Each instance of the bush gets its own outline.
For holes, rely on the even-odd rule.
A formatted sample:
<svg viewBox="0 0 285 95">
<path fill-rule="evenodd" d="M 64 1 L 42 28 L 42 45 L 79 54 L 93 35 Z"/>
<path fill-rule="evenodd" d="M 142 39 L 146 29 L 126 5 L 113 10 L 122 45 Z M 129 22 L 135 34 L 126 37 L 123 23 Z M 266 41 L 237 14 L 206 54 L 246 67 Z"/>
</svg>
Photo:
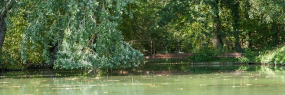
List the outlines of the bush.
<svg viewBox="0 0 285 95">
<path fill-rule="evenodd" d="M 217 61 L 218 59 L 216 56 L 220 54 L 220 53 L 214 50 L 209 49 L 207 50 L 206 50 L 202 53 L 197 53 L 193 56 L 190 57 L 191 61 L 194 62 L 198 62 L 213 61 Z"/>
<path fill-rule="evenodd" d="M 285 47 L 283 46 L 284 47 L 279 47 L 273 50 L 267 51 L 266 51 L 259 56 L 260 60 L 260 62 L 265 63 L 284 64 L 285 62 Z"/>
<path fill-rule="evenodd" d="M 259 53 L 251 50 L 252 49 L 246 48 L 244 52 L 243 53 L 244 57 L 242 57 L 238 58 L 240 62 L 247 63 L 253 63 L 260 62 L 260 59 L 258 57 Z"/>
</svg>

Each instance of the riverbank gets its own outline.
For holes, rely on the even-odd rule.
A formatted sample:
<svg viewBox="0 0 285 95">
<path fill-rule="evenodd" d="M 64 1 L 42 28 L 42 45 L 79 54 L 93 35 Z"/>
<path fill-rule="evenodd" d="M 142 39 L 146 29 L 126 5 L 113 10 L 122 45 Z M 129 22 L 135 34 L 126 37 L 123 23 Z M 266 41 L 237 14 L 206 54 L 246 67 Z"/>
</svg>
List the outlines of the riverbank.
<svg viewBox="0 0 285 95">
<path fill-rule="evenodd" d="M 233 65 L 237 64 L 246 65 L 269 65 L 284 66 L 285 64 L 285 47 L 279 47 L 269 50 L 268 50 L 261 52 L 258 51 L 254 51 L 247 49 L 242 53 L 224 53 L 224 54 L 212 52 L 208 53 L 192 54 L 157 54 L 150 57 L 150 55 L 147 59 L 145 55 L 145 61 L 144 59 L 143 63 L 171 63 L 175 64 L 186 63 L 192 65 Z M 3 72 L 3 70 L 7 71 L 31 69 L 53 69 L 52 65 L 44 65 L 44 63 L 40 64 L 32 65 L 25 66 L 25 68 L 14 69 L 10 69 L 2 68 L 0 72 Z"/>
</svg>

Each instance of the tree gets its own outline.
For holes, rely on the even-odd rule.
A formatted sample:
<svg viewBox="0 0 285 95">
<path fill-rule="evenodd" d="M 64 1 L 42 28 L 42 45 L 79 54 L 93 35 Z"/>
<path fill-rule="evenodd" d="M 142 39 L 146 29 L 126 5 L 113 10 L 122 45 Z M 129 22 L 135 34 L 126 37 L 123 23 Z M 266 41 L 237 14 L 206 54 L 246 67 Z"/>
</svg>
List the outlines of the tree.
<svg viewBox="0 0 285 95">
<path fill-rule="evenodd" d="M 122 19 L 122 14 L 126 14 L 133 15 L 125 9 L 129 4 L 135 3 L 133 0 L 119 0 L 113 1 L 109 0 L 95 1 L 90 1 L 86 0 L 80 1 L 67 0 L 67 1 L 50 0 L 42 1 L 34 0 L 30 1 L 22 0 L 17 2 L 14 6 L 25 6 L 25 14 L 28 25 L 22 34 L 23 40 L 21 43 L 21 58 L 24 64 L 28 62 L 29 47 L 40 48 L 42 52 L 42 56 L 46 63 L 53 63 L 56 68 L 63 68 L 67 69 L 82 68 L 98 69 L 103 68 L 125 68 L 138 65 L 142 59 L 142 55 L 139 51 L 135 50 L 127 43 L 123 42 L 123 37 L 121 32 L 117 28 Z"/>
<path fill-rule="evenodd" d="M 212 45 L 214 46 L 209 46 L 213 47 L 217 50 L 221 50 L 223 46 L 223 41 L 222 36 L 220 16 L 220 1 L 218 0 L 208 0 L 204 1 L 194 0 L 171 0 L 163 9 L 161 15 L 162 16 L 161 21 L 160 20 L 161 25 L 165 25 L 169 23 L 171 23 L 177 30 L 182 31 L 194 31 L 189 33 L 201 32 L 202 33 L 197 33 L 193 35 L 200 34 L 204 35 L 206 36 L 196 37 L 198 39 L 195 39 L 191 40 L 190 44 L 197 41 L 198 40 L 202 40 L 206 43 L 208 43 L 208 40 L 204 40 L 206 39 L 210 37 L 212 40 Z M 193 23 L 197 23 L 201 25 L 199 25 L 200 30 L 199 31 L 195 30 L 188 30 L 191 28 L 183 28 L 186 27 L 191 27 L 191 25 L 193 25 L 197 26 L 197 24 L 190 24 Z M 192 44 L 193 47 L 197 46 L 197 43 L 196 45 Z M 208 47 L 203 45 L 202 47 Z M 186 40 L 184 41 L 188 41 L 190 40 Z M 188 33 L 190 32 L 185 32 Z M 203 43 L 198 43 L 201 44 Z"/>
<path fill-rule="evenodd" d="M 262 37 L 266 40 L 262 43 L 267 42 L 269 43 L 265 43 L 268 45 L 273 46 L 279 45 L 283 38 L 281 37 L 283 37 L 284 27 L 281 25 L 284 25 L 284 15 L 285 1 L 283 0 L 276 0 L 272 1 L 262 0 L 249 0 L 249 2 L 251 5 L 251 7 L 249 11 L 248 12 L 250 18 L 253 19 L 259 19 L 259 23 L 264 24 L 265 24 L 266 27 L 263 27 L 263 29 L 266 28 L 267 31 L 260 31 L 257 33 L 264 36 Z M 271 41 L 269 42 L 267 41 Z M 267 33 L 264 33 L 265 32 Z"/>
<path fill-rule="evenodd" d="M 0 13 L 0 51 L 2 50 L 2 47 L 5 39 L 6 31 L 7 28 L 6 27 L 5 18 L 7 17 L 7 13 L 10 8 L 10 5 L 11 1 L 5 1 L 7 0 L 3 1 L 0 1 L 1 4 L 0 5 L 1 6 Z M 1 51 L 0 53 L 0 59 L 2 54 L 1 53 Z"/>
<path fill-rule="evenodd" d="M 152 54 L 163 51 L 166 52 L 174 52 L 177 41 L 173 36 L 173 32 L 171 32 L 172 30 L 166 28 L 168 27 L 159 27 L 158 23 L 159 17 L 159 12 L 161 9 L 165 4 L 165 0 L 137 0 L 141 3 L 137 4 L 133 4 L 126 9 L 131 9 L 134 11 L 133 14 L 133 18 L 129 18 L 128 15 L 123 15 L 123 21 L 121 25 L 120 24 L 119 29 L 123 31 L 123 34 L 126 41 L 130 42 L 134 48 L 138 49 L 139 50 L 145 54 Z"/>
</svg>

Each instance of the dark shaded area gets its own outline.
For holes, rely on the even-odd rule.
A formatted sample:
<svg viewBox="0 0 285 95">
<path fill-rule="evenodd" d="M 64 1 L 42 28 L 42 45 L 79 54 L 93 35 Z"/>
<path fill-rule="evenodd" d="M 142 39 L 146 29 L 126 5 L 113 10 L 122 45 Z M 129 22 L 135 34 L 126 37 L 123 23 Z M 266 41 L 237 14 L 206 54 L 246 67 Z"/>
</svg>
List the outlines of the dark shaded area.
<svg viewBox="0 0 285 95">
<path fill-rule="evenodd" d="M 187 64 L 183 63 L 177 64 L 179 63 L 174 64 L 168 63 L 145 63 L 147 64 L 142 64 L 137 67 L 132 68 L 128 69 L 98 70 L 80 70 L 82 69 L 74 70 L 62 70 L 56 69 L 58 70 L 50 69 L 29 69 L 21 71 L 7 71 L 0 73 L 0 79 L 3 78 L 54 78 L 61 77 L 82 76 L 86 76 L 95 77 L 99 75 L 108 76 L 108 75 L 117 76 L 139 75 L 170 75 L 191 74 L 198 74 L 217 73 L 234 72 L 238 71 L 241 67 L 247 67 L 246 71 L 257 71 L 260 69 L 260 65 L 248 65 L 246 66 L 242 64 L 230 65 L 218 65 L 220 64 L 213 65 L 205 63 Z"/>
<path fill-rule="evenodd" d="M 6 26 L 5 19 L 7 15 L 7 11 L 5 9 L 3 13 L 0 13 L 0 59 L 1 57 L 2 47 L 4 43 L 6 32 L 7 27 Z"/>
<path fill-rule="evenodd" d="M 82 76 L 84 72 L 85 71 L 79 70 L 61 70 L 45 69 L 27 69 L 29 70 L 17 71 L 5 71 L 1 73 L 0 74 L 0 79 L 3 78 L 50 78 L 65 77 L 78 76 Z"/>
</svg>

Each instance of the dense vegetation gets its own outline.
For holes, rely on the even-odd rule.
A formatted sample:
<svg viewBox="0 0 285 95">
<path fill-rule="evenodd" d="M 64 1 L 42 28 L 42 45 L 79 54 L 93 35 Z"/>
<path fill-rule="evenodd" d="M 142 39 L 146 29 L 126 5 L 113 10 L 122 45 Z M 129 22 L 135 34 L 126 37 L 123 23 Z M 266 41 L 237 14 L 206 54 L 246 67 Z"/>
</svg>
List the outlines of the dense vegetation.
<svg viewBox="0 0 285 95">
<path fill-rule="evenodd" d="M 73 69 L 78 69 L 125 68 L 138 65 L 142 60 L 143 54 L 147 55 L 157 53 L 163 53 L 186 52 L 196 53 L 198 57 L 204 58 L 206 56 L 219 54 L 227 52 L 243 52 L 246 57 L 240 60 L 269 63 L 284 63 L 285 59 L 284 47 L 285 37 L 285 0 L 100 0 L 96 1 L 90 0 L 83 0 L 79 1 L 69 0 L 1 0 L 0 5 L 0 68 L 5 69 L 23 69 L 31 65 L 48 65 L 56 68 Z"/>
<path fill-rule="evenodd" d="M 1 24 L 5 19 L 5 23 L 1 25 L 1 35 L 5 35 L 5 31 L 7 34 L 3 44 L 3 40 L 0 44 L 2 50 L 1 57 L 1 65 L 3 68 L 14 69 L 19 69 L 27 67 L 25 66 L 40 64 L 54 65 L 54 68 L 75 69 L 81 68 L 82 69 L 121 68 L 125 68 L 139 65 L 143 56 L 139 51 L 133 49 L 129 44 L 124 42 L 123 39 L 122 32 L 116 28 L 121 22 L 123 13 L 124 14 L 132 17 L 132 12 L 128 10 L 126 6 L 137 3 L 132 0 L 105 0 L 95 1 L 85 0 L 81 1 L 67 0 L 48 0 L 42 1 L 34 0 L 22 0 L 18 1 L 12 0 L 1 1 Z M 1 37 L 2 40 L 5 37 Z"/>
<path fill-rule="evenodd" d="M 133 42 L 133 46 L 141 51 L 145 54 L 164 53 L 170 53 L 185 52 L 196 53 L 195 57 L 191 57 L 192 61 L 217 61 L 216 55 L 228 52 L 242 52 L 245 57 L 243 58 L 230 58 L 228 59 L 218 58 L 218 60 L 227 60 L 243 62 L 281 63 L 284 63 L 284 54 L 281 49 L 285 46 L 285 37 L 284 19 L 285 0 L 279 0 L 270 1 L 266 0 L 191 0 L 157 0 L 153 1 L 149 0 L 143 0 L 140 5 L 133 7 L 137 10 L 134 14 L 134 20 L 125 19 L 122 26 L 125 32 L 123 32 L 128 41 Z M 271 59 L 267 59 L 268 55 L 272 55 Z"/>
</svg>

